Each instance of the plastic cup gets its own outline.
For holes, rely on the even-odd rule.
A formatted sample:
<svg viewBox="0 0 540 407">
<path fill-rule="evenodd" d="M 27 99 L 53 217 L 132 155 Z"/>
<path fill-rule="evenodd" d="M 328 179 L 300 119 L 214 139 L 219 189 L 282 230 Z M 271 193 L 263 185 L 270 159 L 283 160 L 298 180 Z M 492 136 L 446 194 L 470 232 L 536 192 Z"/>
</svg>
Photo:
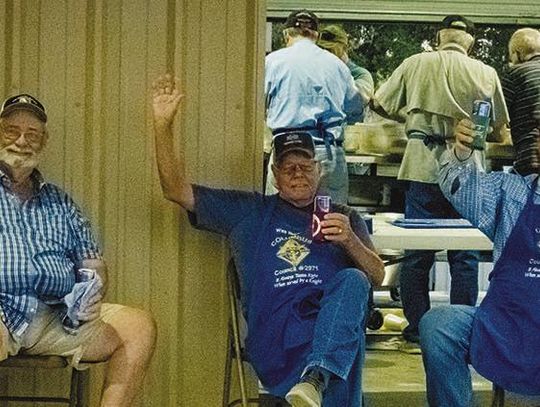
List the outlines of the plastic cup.
<svg viewBox="0 0 540 407">
<path fill-rule="evenodd" d="M 386 314 L 384 317 L 384 321 L 383 325 L 386 330 L 393 331 L 402 332 L 404 328 L 408 325 L 408 322 L 403 318 L 399 316 L 392 314 Z"/>
</svg>

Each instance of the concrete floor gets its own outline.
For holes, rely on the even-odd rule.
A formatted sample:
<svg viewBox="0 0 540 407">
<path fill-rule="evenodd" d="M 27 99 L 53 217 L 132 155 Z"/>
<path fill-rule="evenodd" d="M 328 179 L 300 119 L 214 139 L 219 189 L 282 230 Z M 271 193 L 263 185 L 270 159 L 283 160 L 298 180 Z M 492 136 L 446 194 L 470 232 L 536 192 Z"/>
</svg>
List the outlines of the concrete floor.
<svg viewBox="0 0 540 407">
<path fill-rule="evenodd" d="M 364 407 L 427 407 L 425 392 L 425 377 L 421 354 L 410 354 L 399 350 L 400 345 L 404 342 L 399 331 L 388 330 L 384 327 L 377 331 L 368 331 L 366 347 L 366 359 L 363 371 L 363 393 L 365 403 Z M 492 384 L 472 370 L 474 397 L 474 403 L 472 407 L 491 407 Z M 395 308 L 402 304 L 391 300 L 388 292 L 375 292 L 375 304 L 381 308 L 383 314 L 391 313 L 403 317 L 402 308 Z M 505 407 L 540 407 L 540 397 L 532 398 L 506 393 Z M 431 292 L 430 296 L 432 301 L 432 307 L 449 302 L 446 294 L 441 292 Z M 272 398 L 259 406 L 270 407 L 285 407 L 288 403 Z"/>
<path fill-rule="evenodd" d="M 426 405 L 425 390 L 425 378 L 421 354 L 409 354 L 396 350 L 368 350 L 366 352 L 366 360 L 363 375 L 363 388 L 366 407 L 391 406 L 398 406 L 409 407 Z M 489 406 L 491 397 L 491 383 L 473 372 L 473 388 L 475 392 L 476 406 Z M 394 344 L 396 339 L 385 335 L 384 341 Z M 368 349 L 370 346 L 370 338 L 368 338 Z M 381 335 L 376 339 L 381 341 Z"/>
<path fill-rule="evenodd" d="M 398 349 L 403 340 L 399 331 L 391 331 L 384 328 L 377 331 L 368 331 L 366 347 L 366 359 L 363 374 L 363 388 L 365 403 L 365 407 L 422 407 L 427 406 L 425 391 L 425 377 L 421 355 L 404 353 Z M 474 407 L 491 406 L 492 384 L 472 370 L 474 401 Z M 540 397 L 527 397 L 506 393 L 505 407 L 540 407 Z M 375 293 L 375 304 L 380 306 L 384 314 L 391 313 L 403 317 L 402 309 L 392 308 L 399 304 L 390 300 L 389 295 Z M 444 293 L 434 292 L 430 294 L 433 306 L 440 304 L 448 303 L 448 298 Z"/>
</svg>

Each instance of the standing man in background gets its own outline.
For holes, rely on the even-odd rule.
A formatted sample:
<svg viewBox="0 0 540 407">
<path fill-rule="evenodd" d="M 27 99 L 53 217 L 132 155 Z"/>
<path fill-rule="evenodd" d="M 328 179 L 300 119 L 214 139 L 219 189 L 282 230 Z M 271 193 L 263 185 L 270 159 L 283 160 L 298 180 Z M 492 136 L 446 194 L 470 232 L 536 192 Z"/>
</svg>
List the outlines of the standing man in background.
<svg viewBox="0 0 540 407">
<path fill-rule="evenodd" d="M 290 13 L 285 24 L 284 36 L 287 47 L 268 54 L 265 64 L 265 86 L 267 117 L 267 125 L 272 131 L 274 137 L 279 134 L 301 130 L 309 133 L 314 141 L 316 152 L 316 160 L 322 164 L 321 192 L 330 195 L 335 202 L 346 204 L 348 196 L 348 174 L 343 145 L 346 116 L 352 114 L 361 115 L 363 110 L 362 100 L 347 66 L 335 56 L 318 47 L 315 43 L 318 37 L 319 21 L 315 14 L 307 10 Z M 269 168 L 266 189 L 267 194 L 276 192 L 272 173 Z"/>
<path fill-rule="evenodd" d="M 461 16 L 454 15 L 445 17 L 437 34 L 438 50 L 414 55 L 406 59 L 376 93 L 371 108 L 381 116 L 404 122 L 408 142 L 397 178 L 409 181 L 405 203 L 405 218 L 461 218 L 443 195 L 437 183 L 439 170 L 439 158 L 453 143 L 454 126 L 459 119 L 471 117 L 474 100 L 490 100 L 492 108 L 491 124 L 494 128 L 495 141 L 502 140 L 502 131 L 508 122 L 508 116 L 498 75 L 494 69 L 468 56 L 474 44 L 474 23 Z M 434 251 L 416 252 L 404 262 L 400 277 L 401 296 L 405 315 L 409 323 L 404 332 L 405 340 L 417 343 L 419 339 L 418 326 L 420 319 L 430 307 L 429 290 L 429 272 L 434 263 Z M 452 280 L 450 298 L 452 304 L 476 305 L 478 293 L 478 251 L 448 251 L 448 259 Z"/>
<path fill-rule="evenodd" d="M 509 59 L 512 66 L 508 73 L 502 79 L 502 83 L 504 94 L 510 117 L 511 134 L 516 156 L 513 168 L 522 175 L 537 173 L 540 169 L 540 70 L 540 31 L 532 28 L 523 28 L 516 31 L 512 36 L 509 43 Z"/>
<path fill-rule="evenodd" d="M 339 25 L 330 25 L 325 27 L 321 31 L 317 45 L 322 48 L 332 53 L 342 60 L 349 69 L 354 80 L 356 86 L 362 98 L 364 108 L 366 107 L 373 96 L 374 88 L 374 82 L 371 73 L 366 69 L 356 64 L 349 58 L 348 53 L 349 41 L 348 34 Z M 348 115 L 346 120 L 348 124 L 354 124 L 363 120 L 363 114 L 358 115 Z"/>
</svg>

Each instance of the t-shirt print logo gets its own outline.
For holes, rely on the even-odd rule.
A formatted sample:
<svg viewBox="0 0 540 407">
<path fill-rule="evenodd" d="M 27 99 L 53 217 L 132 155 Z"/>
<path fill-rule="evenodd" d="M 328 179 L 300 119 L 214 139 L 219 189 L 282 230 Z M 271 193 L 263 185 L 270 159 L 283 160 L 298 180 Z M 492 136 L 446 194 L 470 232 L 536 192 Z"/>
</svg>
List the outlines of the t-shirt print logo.
<svg viewBox="0 0 540 407">
<path fill-rule="evenodd" d="M 277 254 L 277 257 L 287 262 L 296 268 L 306 257 L 311 252 L 308 248 L 302 244 L 295 238 L 291 237 L 282 245 Z"/>
</svg>

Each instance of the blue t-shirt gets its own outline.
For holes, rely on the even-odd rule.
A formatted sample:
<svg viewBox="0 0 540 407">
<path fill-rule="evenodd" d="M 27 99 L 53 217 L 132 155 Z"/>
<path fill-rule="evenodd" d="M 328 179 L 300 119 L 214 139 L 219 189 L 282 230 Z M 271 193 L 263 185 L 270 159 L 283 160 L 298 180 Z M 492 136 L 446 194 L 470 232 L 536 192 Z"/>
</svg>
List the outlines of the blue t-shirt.
<svg viewBox="0 0 540 407">
<path fill-rule="evenodd" d="M 297 208 L 280 199 L 277 195 L 265 196 L 258 193 L 233 190 L 214 189 L 198 185 L 193 185 L 195 200 L 195 207 L 194 212 L 189 214 L 191 224 L 196 228 L 221 234 L 227 238 L 236 267 L 242 279 L 242 303 L 245 311 L 246 304 L 250 304 L 250 293 L 257 274 L 264 272 L 265 265 L 257 264 L 256 256 L 259 252 L 259 246 L 264 227 L 267 228 L 274 210 L 283 215 L 283 219 L 292 219 L 298 232 L 302 229 L 302 234 L 311 245 L 311 212 Z M 345 206 L 332 204 L 332 211 L 344 213 L 349 216 L 352 229 L 367 247 L 374 250 L 365 222 L 357 212 Z M 338 246 L 332 243 L 327 242 L 320 244 L 314 244 L 316 248 L 314 252 L 327 249 L 328 245 Z M 276 239 L 280 240 L 287 235 L 287 230 L 276 231 Z M 354 267 L 353 263 L 340 247 L 339 249 L 343 257 L 348 259 L 349 266 Z M 277 255 L 279 248 L 268 246 L 268 250 L 275 249 Z"/>
</svg>

